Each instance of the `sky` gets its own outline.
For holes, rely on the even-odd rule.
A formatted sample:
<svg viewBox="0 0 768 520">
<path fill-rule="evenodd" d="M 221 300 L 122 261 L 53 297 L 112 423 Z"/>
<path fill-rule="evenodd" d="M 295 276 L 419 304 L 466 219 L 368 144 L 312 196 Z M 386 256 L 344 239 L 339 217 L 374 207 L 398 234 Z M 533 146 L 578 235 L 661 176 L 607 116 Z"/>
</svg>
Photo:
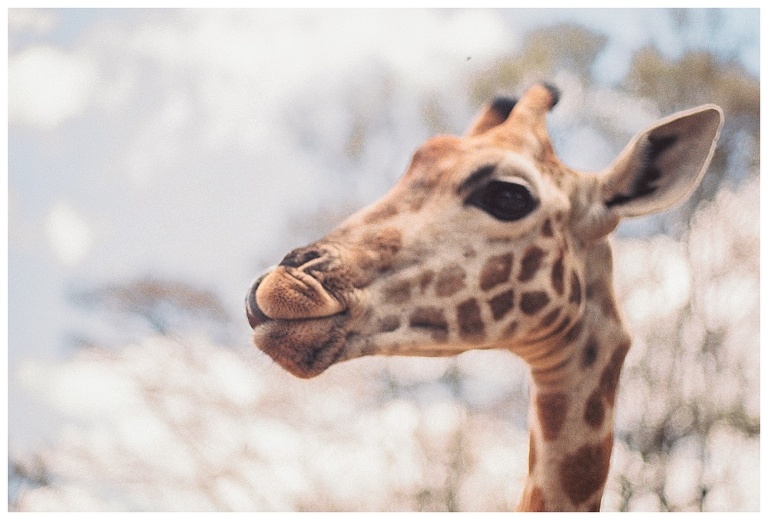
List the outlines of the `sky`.
<svg viewBox="0 0 768 520">
<path fill-rule="evenodd" d="M 626 72 L 632 52 L 651 43 L 673 58 L 690 49 L 709 49 L 743 64 L 748 71 L 759 74 L 759 17 L 756 10 L 728 10 L 716 23 L 706 10 L 686 11 L 687 23 L 682 30 L 665 10 L 298 10 L 13 10 L 8 12 L 8 220 L 9 434 L 12 443 L 34 443 L 44 419 L 16 375 L 26 363 L 58 363 L 73 354 L 67 339 L 92 325 L 87 314 L 70 303 L 71 291 L 150 275 L 186 281 L 215 291 L 233 317 L 236 341 L 247 345 L 250 333 L 242 314 L 242 299 L 251 280 L 288 250 L 329 229 L 338 215 L 379 197 L 402 172 L 414 147 L 428 135 L 413 121 L 425 92 L 448 100 L 473 70 L 482 70 L 497 57 L 518 50 L 527 30 L 564 21 L 576 22 L 606 35 L 609 43 L 597 60 L 595 74 L 606 87 L 618 82 Z M 334 154 L 348 144 L 349 113 L 340 103 L 352 104 L 368 117 L 388 122 L 355 164 L 333 165 Z M 447 116 L 450 124 L 463 125 L 471 115 L 464 99 L 458 112 Z M 386 97 L 391 116 L 378 114 L 376 103 Z M 389 87 L 382 77 L 396 79 Z"/>
</svg>

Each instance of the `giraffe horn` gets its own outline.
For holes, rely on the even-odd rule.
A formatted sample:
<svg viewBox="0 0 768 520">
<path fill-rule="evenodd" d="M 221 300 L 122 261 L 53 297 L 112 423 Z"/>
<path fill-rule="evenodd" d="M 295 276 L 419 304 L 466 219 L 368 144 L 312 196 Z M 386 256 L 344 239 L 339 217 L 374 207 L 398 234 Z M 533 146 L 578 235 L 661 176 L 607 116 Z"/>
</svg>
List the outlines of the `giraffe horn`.
<svg viewBox="0 0 768 520">
<path fill-rule="evenodd" d="M 552 148 L 546 126 L 546 113 L 558 103 L 560 95 L 558 88 L 546 83 L 538 83 L 528 88 L 512 110 L 509 116 L 499 128 L 509 143 L 514 146 L 527 148 L 533 155 L 539 157 L 545 153 L 551 152 Z"/>
</svg>

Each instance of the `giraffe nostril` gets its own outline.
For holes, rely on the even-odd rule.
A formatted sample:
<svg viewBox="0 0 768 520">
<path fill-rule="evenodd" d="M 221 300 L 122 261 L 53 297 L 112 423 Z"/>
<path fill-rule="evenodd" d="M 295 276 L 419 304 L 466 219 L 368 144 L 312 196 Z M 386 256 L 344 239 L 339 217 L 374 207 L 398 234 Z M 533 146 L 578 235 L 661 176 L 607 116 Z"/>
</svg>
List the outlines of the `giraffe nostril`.
<svg viewBox="0 0 768 520">
<path fill-rule="evenodd" d="M 318 273 L 332 271 L 338 259 L 338 255 L 333 251 L 321 246 L 313 244 L 309 246 L 292 251 L 280 262 L 279 266 L 289 268 L 293 268 L 308 274 L 314 275 Z"/>
<path fill-rule="evenodd" d="M 280 262 L 279 266 L 298 268 L 314 260 L 323 256 L 323 252 L 317 248 L 311 247 L 296 249 L 292 251 Z"/>
</svg>

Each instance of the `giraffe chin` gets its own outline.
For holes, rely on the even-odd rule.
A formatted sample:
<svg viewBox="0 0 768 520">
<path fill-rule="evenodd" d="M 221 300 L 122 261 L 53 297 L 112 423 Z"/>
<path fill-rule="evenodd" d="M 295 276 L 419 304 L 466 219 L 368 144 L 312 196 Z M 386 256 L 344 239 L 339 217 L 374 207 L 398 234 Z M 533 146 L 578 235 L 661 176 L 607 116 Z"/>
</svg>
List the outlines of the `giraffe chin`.
<svg viewBox="0 0 768 520">
<path fill-rule="evenodd" d="M 344 358 L 344 347 L 347 335 L 344 326 L 347 320 L 347 312 L 325 317 L 293 319 L 275 319 L 268 316 L 262 311 L 255 296 L 260 280 L 257 280 L 246 299 L 246 313 L 249 323 L 254 330 L 253 341 L 256 347 L 268 355 L 279 365 L 294 376 L 307 379 L 319 375 L 331 366 Z"/>
<path fill-rule="evenodd" d="M 297 377 L 307 379 L 317 376 L 334 364 L 345 359 L 346 334 L 343 326 L 344 315 L 334 317 L 296 320 L 269 320 L 258 325 L 254 330 L 253 341 L 256 347 L 268 355 L 279 365 L 288 372 Z"/>
</svg>

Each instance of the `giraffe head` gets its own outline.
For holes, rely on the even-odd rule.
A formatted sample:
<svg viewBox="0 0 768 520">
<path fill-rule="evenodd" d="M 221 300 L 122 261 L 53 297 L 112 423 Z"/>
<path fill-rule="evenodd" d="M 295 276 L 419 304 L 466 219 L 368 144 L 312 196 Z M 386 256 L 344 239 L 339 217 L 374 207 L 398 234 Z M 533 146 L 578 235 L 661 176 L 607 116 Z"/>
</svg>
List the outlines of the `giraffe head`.
<svg viewBox="0 0 768 520">
<path fill-rule="evenodd" d="M 709 163 L 722 122 L 722 110 L 711 104 L 668 117 L 635 137 L 609 168 L 600 173 L 581 173 L 564 166 L 555 155 L 546 128 L 545 115 L 559 101 L 557 89 L 541 83 L 528 89 L 518 101 L 501 97 L 485 107 L 463 137 L 437 136 L 420 145 L 401 180 L 382 199 L 353 215 L 323 239 L 289 253 L 280 264 L 257 279 L 246 297 L 246 309 L 256 345 L 288 371 L 299 377 L 313 377 L 339 361 L 372 354 L 434 356 L 453 355 L 470 349 L 507 347 L 524 357 L 535 356 L 533 346 L 558 340 L 580 317 L 587 296 L 585 282 L 589 249 L 609 235 L 621 219 L 659 211 L 679 201 L 695 187 Z"/>
</svg>

